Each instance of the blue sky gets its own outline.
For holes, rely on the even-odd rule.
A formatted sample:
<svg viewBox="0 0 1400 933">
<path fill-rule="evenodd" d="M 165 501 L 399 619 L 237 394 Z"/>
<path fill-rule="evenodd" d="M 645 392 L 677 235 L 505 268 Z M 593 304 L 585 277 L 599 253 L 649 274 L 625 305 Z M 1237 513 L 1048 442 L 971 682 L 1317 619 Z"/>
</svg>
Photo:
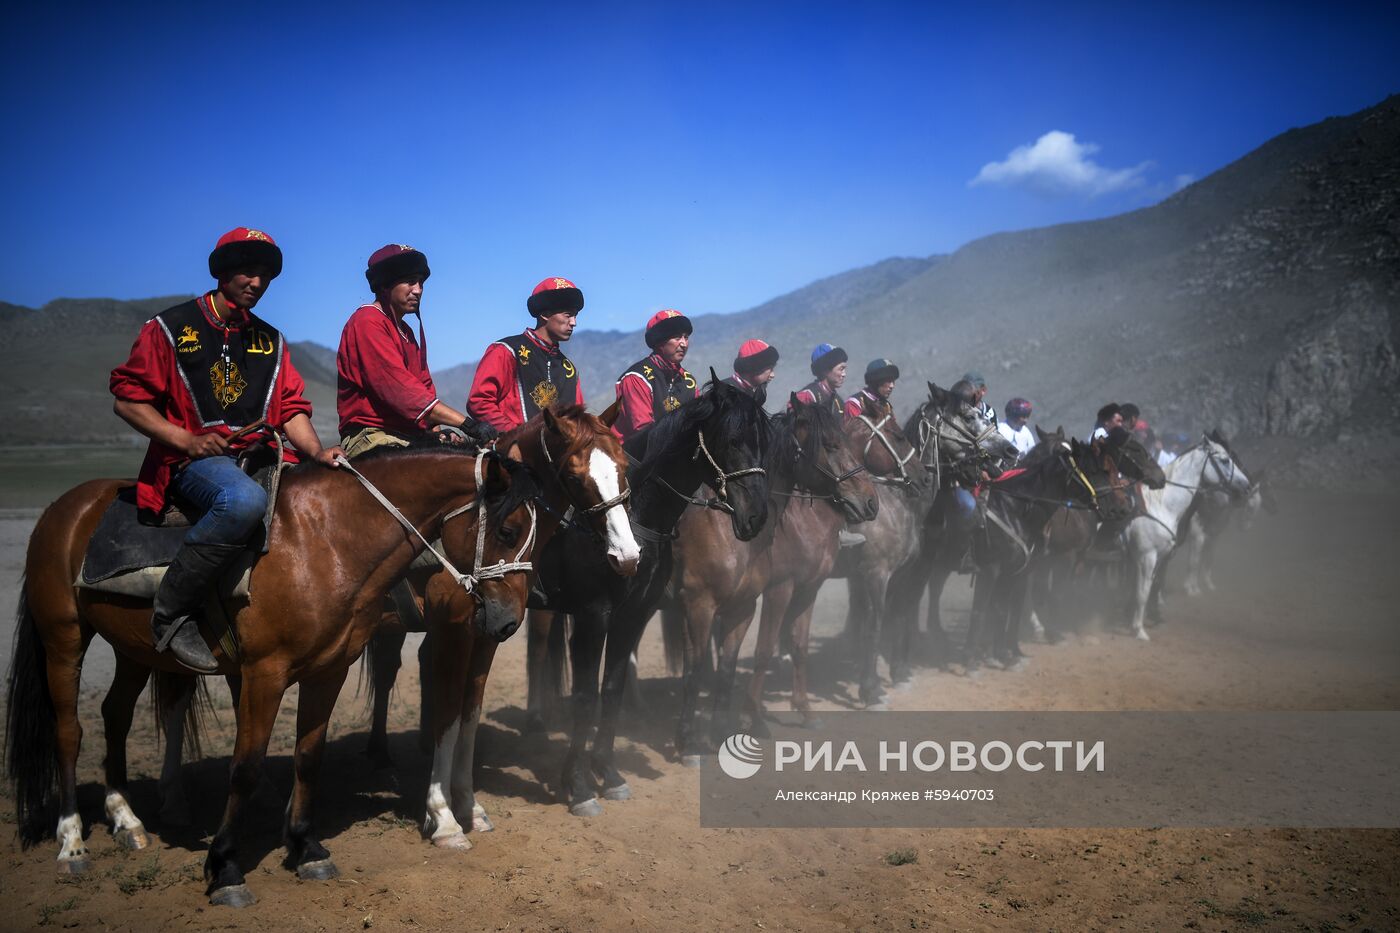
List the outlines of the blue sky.
<svg viewBox="0 0 1400 933">
<path fill-rule="evenodd" d="M 741 310 L 823 276 L 892 256 L 944 253 L 986 233 L 1114 214 L 1158 201 L 1187 179 L 1205 176 L 1285 129 L 1373 105 L 1400 87 L 1400 5 L 1160 4 L 569 4 L 127 4 L 41 4 L 9 11 L 0 47 L 7 222 L 0 228 L 0 300 L 35 306 L 56 297 L 144 297 L 206 288 L 205 257 L 219 233 L 241 223 L 265 229 L 283 246 L 287 265 L 258 309 L 292 337 L 335 345 L 343 319 L 368 295 L 361 272 L 369 252 L 391 240 L 423 248 L 435 269 L 423 304 L 435 368 L 477 357 L 485 343 L 524 324 L 528 290 L 546 274 L 574 278 L 587 296 L 581 327 L 634 328 L 662 306 L 694 313 Z"/>
</svg>

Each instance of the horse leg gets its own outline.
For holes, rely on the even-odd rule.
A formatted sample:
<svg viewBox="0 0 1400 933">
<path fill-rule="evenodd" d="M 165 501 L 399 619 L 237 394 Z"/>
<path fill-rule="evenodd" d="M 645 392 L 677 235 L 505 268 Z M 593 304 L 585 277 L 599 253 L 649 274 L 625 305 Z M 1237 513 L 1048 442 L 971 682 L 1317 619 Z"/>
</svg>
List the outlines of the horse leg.
<svg viewBox="0 0 1400 933">
<path fill-rule="evenodd" d="M 207 854 L 204 871 L 210 903 L 217 906 L 244 907 L 254 903 L 255 899 L 245 884 L 245 878 L 237 862 L 237 836 L 240 828 L 243 805 L 257 791 L 269 740 L 280 704 L 287 686 L 284 676 L 254 672 L 240 680 L 237 704 L 237 735 L 230 768 L 229 793 L 222 821 Z M 304 695 L 300 703 L 308 702 Z"/>
<path fill-rule="evenodd" d="M 800 714 L 802 728 L 821 729 L 824 725 L 821 719 L 812 712 L 808 693 L 807 680 L 810 639 L 810 623 L 815 600 L 820 587 L 819 583 L 796 589 L 785 613 L 785 624 L 791 625 L 793 673 L 793 682 L 791 703 L 793 710 Z"/>
<path fill-rule="evenodd" d="M 462 709 L 451 781 L 451 791 L 454 814 L 474 832 L 492 832 L 494 827 L 484 808 L 476 802 L 474 791 L 474 761 L 475 747 L 484 701 L 485 686 L 498 644 L 494 639 L 475 637 L 472 644 L 467 686 Z"/>
<path fill-rule="evenodd" d="M 998 574 L 998 568 L 990 565 L 981 568 L 975 577 L 972 606 L 965 646 L 967 665 L 970 670 L 979 667 L 989 654 L 987 642 L 991 638 L 989 616 L 993 610 L 994 597 Z"/>
<path fill-rule="evenodd" d="M 190 825 L 191 817 L 181 773 L 182 753 L 185 743 L 186 719 L 194 703 L 198 684 L 197 678 L 178 675 L 158 675 L 167 683 L 179 682 L 181 688 L 172 696 L 162 695 L 160 714 L 165 743 L 162 766 L 158 787 L 161 802 L 159 814 L 162 827 L 181 827 Z"/>
<path fill-rule="evenodd" d="M 1182 587 L 1188 596 L 1197 597 L 1202 594 L 1202 568 L 1206 537 L 1203 525 L 1198 516 L 1193 515 L 1185 529 L 1185 547 L 1187 554 L 1187 573 Z"/>
<path fill-rule="evenodd" d="M 952 644 L 941 620 L 941 597 L 947 581 L 954 570 L 938 560 L 932 568 L 926 585 L 928 601 L 926 620 L 926 633 L 928 653 L 937 667 L 945 667 L 954 660 Z"/>
<path fill-rule="evenodd" d="M 713 744 L 720 745 L 731 735 L 740 730 L 740 720 L 733 703 L 739 654 L 755 613 L 756 601 L 751 601 L 736 610 L 731 609 L 729 614 L 717 613 L 714 626 L 721 637 L 715 674 L 712 683 L 712 709 L 710 733 Z M 753 734 L 761 737 L 767 735 L 767 728 L 760 719 L 750 727 Z"/>
<path fill-rule="evenodd" d="M 878 672 L 878 662 L 883 634 L 883 613 L 888 576 L 881 568 L 870 568 L 863 574 L 855 575 L 848 581 L 852 606 L 860 602 L 864 619 L 860 629 L 863 636 L 860 653 L 859 693 L 861 704 L 867 708 L 877 707 L 885 701 Z"/>
<path fill-rule="evenodd" d="M 710 650 L 710 644 L 717 606 L 712 596 L 702 588 L 701 592 L 686 595 L 683 614 L 685 637 L 683 655 L 682 694 L 676 737 L 676 751 L 684 765 L 698 767 L 706 750 L 697 737 L 697 723 L 700 689 Z"/>
<path fill-rule="evenodd" d="M 46 672 L 55 715 L 59 802 L 59 818 L 56 835 L 61 847 L 58 859 L 59 871 L 71 874 L 85 873 L 91 866 L 88 849 L 84 841 L 82 819 L 78 812 L 76 772 L 83 731 L 77 712 L 81 665 L 91 634 L 81 633 L 75 618 L 71 637 L 65 637 L 63 645 L 45 644 L 47 657 Z"/>
<path fill-rule="evenodd" d="M 603 672 L 601 707 L 597 730 L 592 743 L 591 766 L 593 774 L 601 784 L 604 800 L 626 800 L 631 798 L 630 788 L 616 767 L 614 749 L 618 722 L 629 679 L 636 679 L 630 665 L 648 619 L 620 618 L 615 615 L 606 645 Z"/>
<path fill-rule="evenodd" d="M 423 677 L 432 712 L 427 734 L 434 747 L 422 833 L 433 845 L 444 848 L 467 849 L 471 847 L 453 809 L 451 797 L 462 727 L 461 711 L 464 707 L 464 694 L 474 637 L 471 623 L 455 624 L 444 621 L 439 613 L 429 612 L 427 617 L 429 632 L 425 642 L 432 641 L 434 648 L 425 659 Z"/>
<path fill-rule="evenodd" d="M 597 800 L 593 782 L 585 761 L 588 740 L 596 724 L 598 712 L 599 669 L 608 635 L 609 620 L 606 612 L 589 611 L 575 614 L 575 623 L 570 642 L 570 651 L 573 674 L 573 692 L 572 696 L 573 718 L 570 737 L 570 747 L 563 764 L 561 779 L 561 795 L 568 805 L 571 814 L 577 816 L 600 816 L 603 809 Z"/>
<path fill-rule="evenodd" d="M 106 750 L 104 765 L 106 788 L 104 808 L 110 823 L 113 839 L 123 848 L 139 850 L 150 844 L 144 827 L 132 810 L 126 795 L 127 779 L 127 764 L 126 745 L 136 703 L 150 676 L 150 669 L 117 653 L 115 674 L 102 705 Z"/>
<path fill-rule="evenodd" d="M 564 632 L 563 615 L 548 611 L 531 609 L 528 615 L 527 646 L 527 718 L 524 730 L 525 734 L 547 731 L 547 722 L 558 707 L 562 692 L 562 660 L 565 654 L 563 643 Z"/>
<path fill-rule="evenodd" d="M 1205 591 L 1214 592 L 1217 588 L 1213 578 L 1213 569 L 1216 551 L 1222 530 L 1212 535 L 1206 535 L 1201 548 L 1201 564 L 1200 581 Z"/>
<path fill-rule="evenodd" d="M 750 718 L 749 732 L 761 738 L 769 736 L 769 731 L 766 722 L 767 713 L 763 698 L 763 684 L 768 668 L 776 651 L 787 608 L 793 597 L 794 586 L 792 582 L 786 582 L 764 591 L 760 626 L 753 661 L 753 671 L 750 683 L 748 710 Z"/>
<path fill-rule="evenodd" d="M 1133 632 L 1139 640 L 1148 641 L 1149 637 L 1144 627 L 1147 606 L 1155 580 L 1159 556 L 1156 547 L 1147 546 L 1138 556 L 1136 571 L 1136 587 L 1132 621 Z"/>
<path fill-rule="evenodd" d="M 364 655 L 368 669 L 372 707 L 372 720 L 369 740 L 365 752 L 376 770 L 393 769 L 394 763 L 389 751 L 387 735 L 387 723 L 391 693 L 402 665 L 402 651 L 408 631 L 398 625 L 391 628 L 382 628 L 375 632 Z"/>
<path fill-rule="evenodd" d="M 301 683 L 297 719 L 297 741 L 294 754 L 295 781 L 284 827 L 288 864 L 294 867 L 300 880 L 332 880 L 340 875 L 326 848 L 312 834 L 312 799 L 323 757 L 328 723 L 348 671 L 348 666 L 328 671 Z"/>
</svg>

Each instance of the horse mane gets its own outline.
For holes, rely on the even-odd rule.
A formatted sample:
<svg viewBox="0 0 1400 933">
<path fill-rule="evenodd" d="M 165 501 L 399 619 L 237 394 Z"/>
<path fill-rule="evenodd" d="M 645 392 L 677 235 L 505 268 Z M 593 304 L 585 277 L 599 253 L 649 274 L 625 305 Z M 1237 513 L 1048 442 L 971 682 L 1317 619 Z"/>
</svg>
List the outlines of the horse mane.
<svg viewBox="0 0 1400 933">
<path fill-rule="evenodd" d="M 497 527 L 513 513 L 529 502 L 533 502 L 543 495 L 543 491 L 530 465 L 512 459 L 494 451 L 481 454 L 489 459 L 498 462 L 505 471 L 510 481 L 502 490 L 492 491 L 490 479 L 486 481 L 484 489 L 478 490 L 478 495 L 484 497 L 488 522 Z"/>
<path fill-rule="evenodd" d="M 748 394 L 712 379 L 699 396 L 659 419 L 646 432 L 646 449 L 630 481 L 633 486 L 640 486 L 679 453 L 688 456 L 692 436 L 703 423 L 718 428 L 718 436 L 707 436 L 707 445 L 717 457 L 752 429 L 756 444 L 755 452 L 762 458 L 772 444 L 773 428 L 769 418 L 760 405 Z"/>
</svg>

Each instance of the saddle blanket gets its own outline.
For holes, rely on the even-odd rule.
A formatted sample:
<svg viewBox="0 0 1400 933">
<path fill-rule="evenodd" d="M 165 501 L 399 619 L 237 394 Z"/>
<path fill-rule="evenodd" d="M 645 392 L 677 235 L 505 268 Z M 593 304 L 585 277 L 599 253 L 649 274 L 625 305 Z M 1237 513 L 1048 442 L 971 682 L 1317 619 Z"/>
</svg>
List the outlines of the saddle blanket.
<svg viewBox="0 0 1400 933">
<path fill-rule="evenodd" d="M 74 583 L 76 587 L 141 598 L 153 598 L 168 566 L 174 558 L 189 530 L 189 520 L 177 510 L 168 513 L 160 526 L 147 525 L 138 521 L 134 486 L 122 488 L 102 517 L 85 553 L 83 563 Z M 251 543 L 243 556 L 226 572 L 219 588 L 220 597 L 248 597 L 248 578 L 261 550 L 260 540 Z"/>
</svg>

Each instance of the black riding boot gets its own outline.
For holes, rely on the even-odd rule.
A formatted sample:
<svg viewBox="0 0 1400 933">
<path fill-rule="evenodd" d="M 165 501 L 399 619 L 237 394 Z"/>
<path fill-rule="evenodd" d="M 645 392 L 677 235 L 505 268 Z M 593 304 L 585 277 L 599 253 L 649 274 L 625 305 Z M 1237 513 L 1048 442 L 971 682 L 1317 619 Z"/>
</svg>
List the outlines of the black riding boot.
<svg viewBox="0 0 1400 933">
<path fill-rule="evenodd" d="M 154 599 L 152 626 L 156 650 L 163 651 L 169 648 L 182 665 L 194 671 L 206 674 L 217 673 L 218 664 L 198 627 L 199 617 L 211 587 L 224 569 L 236 560 L 245 549 L 243 545 L 185 543 L 167 570 Z"/>
</svg>

